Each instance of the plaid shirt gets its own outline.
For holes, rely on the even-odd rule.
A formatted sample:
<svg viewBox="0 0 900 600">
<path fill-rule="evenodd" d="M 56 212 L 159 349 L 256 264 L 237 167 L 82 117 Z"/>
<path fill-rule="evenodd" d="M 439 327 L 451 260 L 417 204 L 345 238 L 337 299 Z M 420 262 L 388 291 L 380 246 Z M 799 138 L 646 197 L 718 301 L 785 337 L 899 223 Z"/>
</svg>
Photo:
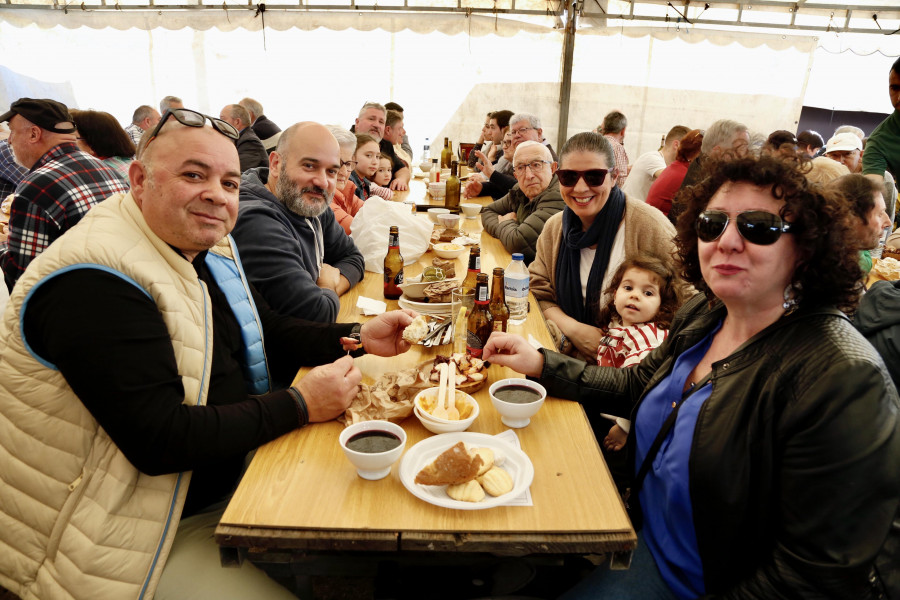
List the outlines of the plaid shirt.
<svg viewBox="0 0 900 600">
<path fill-rule="evenodd" d="M 7 140 L 0 140 L 0 202 L 12 193 L 28 172 L 29 171 L 16 163 L 14 157 L 12 150 Z"/>
<path fill-rule="evenodd" d="M 628 157 L 624 145 L 619 142 L 615 137 L 607 133 L 605 136 L 612 146 L 614 150 L 616 162 L 616 167 L 618 171 L 618 175 L 616 183 L 620 188 L 624 185 L 628 172 Z"/>
<path fill-rule="evenodd" d="M 142 136 L 145 131 L 137 125 L 133 123 L 124 128 L 126 132 L 130 137 L 136 147 L 138 146 Z"/>
<path fill-rule="evenodd" d="M 18 187 L 11 206 L 9 229 L 8 250 L 0 259 L 0 265 L 10 290 L 29 263 L 55 240 L 78 222 L 94 204 L 116 193 L 126 193 L 130 184 L 114 170 L 97 159 L 79 150 L 73 142 L 66 142 L 53 148 L 41 157 Z"/>
</svg>

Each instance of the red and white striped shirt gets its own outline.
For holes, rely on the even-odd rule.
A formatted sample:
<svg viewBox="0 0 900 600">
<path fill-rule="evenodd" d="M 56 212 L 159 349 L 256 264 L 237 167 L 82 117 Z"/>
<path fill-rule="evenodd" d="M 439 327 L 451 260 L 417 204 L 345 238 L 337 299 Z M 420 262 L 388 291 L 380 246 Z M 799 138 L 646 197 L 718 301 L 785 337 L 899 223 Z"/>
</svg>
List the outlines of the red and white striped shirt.
<svg viewBox="0 0 900 600">
<path fill-rule="evenodd" d="M 607 334 L 601 339 L 597 359 L 598 365 L 619 368 L 628 367 L 638 364 L 646 354 L 661 344 L 667 338 L 668 330 L 661 328 L 655 323 L 645 323 L 626 327 L 609 325 Z"/>
</svg>

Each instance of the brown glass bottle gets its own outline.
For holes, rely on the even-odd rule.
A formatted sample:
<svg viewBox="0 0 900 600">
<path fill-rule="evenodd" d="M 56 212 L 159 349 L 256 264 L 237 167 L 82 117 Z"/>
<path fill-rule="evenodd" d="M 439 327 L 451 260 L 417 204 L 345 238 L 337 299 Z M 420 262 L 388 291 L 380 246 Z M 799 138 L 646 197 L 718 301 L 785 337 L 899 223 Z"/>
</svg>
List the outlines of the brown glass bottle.
<svg viewBox="0 0 900 600">
<path fill-rule="evenodd" d="M 468 318 L 466 341 L 466 352 L 473 357 L 481 357 L 488 339 L 493 331 L 493 318 L 489 308 L 488 277 L 487 273 L 478 273 L 475 291 L 474 306 Z"/>
<path fill-rule="evenodd" d="M 384 297 L 387 299 L 398 299 L 402 294 L 402 289 L 398 286 L 403 283 L 403 259 L 400 252 L 398 226 L 391 226 L 389 235 L 388 250 L 384 260 Z"/>
<path fill-rule="evenodd" d="M 445 206 L 448 208 L 458 208 L 460 203 L 460 181 L 458 177 L 458 173 L 459 163 L 456 161 L 452 161 L 451 166 L 451 173 L 446 182 L 445 199 Z"/>
<path fill-rule="evenodd" d="M 471 247 L 469 257 L 467 273 L 460 287 L 464 289 L 474 290 L 477 282 L 477 276 L 481 270 L 480 246 L 476 244 Z"/>
<path fill-rule="evenodd" d="M 493 330 L 506 332 L 509 318 L 509 309 L 505 301 L 504 274 L 503 268 L 499 267 L 495 267 L 493 271 L 493 276 L 489 309 L 493 319 Z"/>
<path fill-rule="evenodd" d="M 444 146 L 441 152 L 441 168 L 450 168 L 452 160 L 452 153 L 451 144 L 448 137 L 445 137 L 444 142 Z"/>
</svg>

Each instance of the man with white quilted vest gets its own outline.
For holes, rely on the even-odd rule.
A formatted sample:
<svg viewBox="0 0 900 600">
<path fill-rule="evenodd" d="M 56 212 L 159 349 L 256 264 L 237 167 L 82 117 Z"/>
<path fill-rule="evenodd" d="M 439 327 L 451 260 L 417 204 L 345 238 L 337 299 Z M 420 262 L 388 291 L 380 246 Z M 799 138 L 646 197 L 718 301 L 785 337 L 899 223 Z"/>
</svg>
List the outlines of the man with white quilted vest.
<svg viewBox="0 0 900 600">
<path fill-rule="evenodd" d="M 249 563 L 238 569 L 222 569 L 212 533 L 249 451 L 293 429 L 339 416 L 354 398 L 361 375 L 346 352 L 362 343 L 362 350 L 389 357 L 409 348 L 400 335 L 415 314 L 395 310 L 361 325 L 311 323 L 273 313 L 248 282 L 230 236 L 237 214 L 240 173 L 233 126 L 186 109 L 168 110 L 155 129 L 143 138 L 138 159 L 130 166 L 131 191 L 102 202 L 30 264 L 16 287 L 0 325 L 0 584 L 24 599 L 293 598 L 291 594 Z M 273 390 L 272 381 L 289 381 L 303 364 L 320 364 L 291 388 Z"/>
</svg>

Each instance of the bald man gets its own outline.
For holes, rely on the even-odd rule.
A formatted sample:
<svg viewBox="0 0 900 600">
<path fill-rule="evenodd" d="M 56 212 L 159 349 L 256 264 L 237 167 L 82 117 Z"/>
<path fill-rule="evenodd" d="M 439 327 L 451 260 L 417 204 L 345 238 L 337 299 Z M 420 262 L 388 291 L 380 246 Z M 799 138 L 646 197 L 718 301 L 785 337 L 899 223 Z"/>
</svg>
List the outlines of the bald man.
<svg viewBox="0 0 900 600">
<path fill-rule="evenodd" d="M 244 173 L 241 181 L 239 218 L 233 234 L 238 246 L 247 275 L 269 304 L 278 312 L 318 322 L 335 322 L 339 309 L 339 297 L 362 279 L 365 267 L 362 255 L 338 223 L 329 207 L 336 187 L 336 177 L 341 166 L 340 149 L 337 141 L 327 128 L 317 123 L 301 122 L 290 127 L 282 133 L 275 151 L 270 156 L 270 167 L 252 169 Z"/>
</svg>

